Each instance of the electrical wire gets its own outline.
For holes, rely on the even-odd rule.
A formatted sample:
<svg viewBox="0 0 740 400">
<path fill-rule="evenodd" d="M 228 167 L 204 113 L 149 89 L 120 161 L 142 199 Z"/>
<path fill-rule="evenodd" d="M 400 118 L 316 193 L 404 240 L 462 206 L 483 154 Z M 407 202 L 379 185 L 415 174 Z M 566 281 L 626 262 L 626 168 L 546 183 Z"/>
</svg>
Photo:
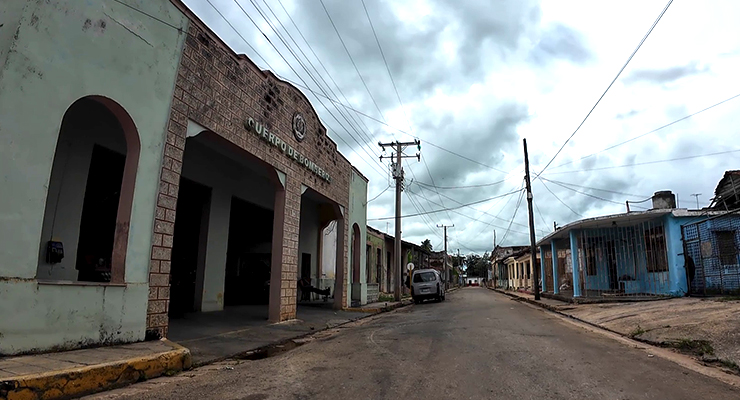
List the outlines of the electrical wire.
<svg viewBox="0 0 740 400">
<path fill-rule="evenodd" d="M 608 199 L 607 199 L 587 193 L 583 192 L 555 182 L 543 178 L 540 179 L 550 182 L 567 189 L 580 194 L 596 199 L 611 203 L 620 205 L 624 205 L 623 203 Z M 647 208 L 641 207 L 636 207 L 639 208 L 645 209 Z"/>
<path fill-rule="evenodd" d="M 383 194 L 392 186 L 390 185 L 389 185 L 384 189 L 377 195 L 371 199 L 366 202 L 365 201 L 365 206 L 366 205 L 380 197 Z"/>
<path fill-rule="evenodd" d="M 476 211 L 476 212 L 480 212 L 483 214 L 481 215 L 486 215 L 494 217 L 494 219 L 500 219 L 504 221 L 508 221 L 508 219 L 501 218 L 497 216 L 490 214 L 486 211 L 480 211 L 476 209 L 471 206 L 466 206 Z M 460 202 L 451 197 L 445 195 L 441 195 L 448 199 L 458 204 L 464 204 Z M 530 226 L 526 224 L 517 223 L 513 223 L 516 225 L 527 228 Z"/>
<path fill-rule="evenodd" d="M 554 183 L 558 183 L 574 187 L 599 191 L 609 193 L 617 194 L 642 198 L 647 197 L 646 201 L 651 199 L 653 197 L 643 195 L 628 193 L 617 191 L 606 189 L 592 187 L 574 184 L 566 182 L 549 179 L 547 180 Z"/>
<path fill-rule="evenodd" d="M 740 93 L 714 104 L 703 109 L 673 121 L 662 126 L 619 143 L 615 144 L 596 152 L 580 158 L 577 160 L 573 160 L 563 163 L 551 168 L 551 170 L 559 168 L 563 166 L 571 164 L 577 161 L 581 161 L 588 158 L 631 142 L 666 128 L 697 115 L 737 98 L 740 97 Z"/>
<path fill-rule="evenodd" d="M 316 74 L 321 80 L 334 98 L 338 98 L 336 93 L 324 78 L 313 63 L 305 53 L 301 47 L 293 37 L 269 4 L 267 0 L 263 0 L 264 4 L 288 36 L 298 50 L 303 56 Z M 371 137 L 361 129 L 357 130 L 355 127 L 359 127 L 358 118 L 356 118 L 354 114 L 343 108 L 345 112 L 349 115 L 352 120 L 354 124 L 355 131 L 366 139 L 367 139 L 368 143 L 372 143 L 373 141 Z M 333 79 L 328 71 L 324 65 L 324 70 L 334 83 L 337 88 L 344 97 L 346 102 L 348 100 L 339 87 Z M 307 41 L 306 43 L 309 47 L 318 61 L 319 61 L 323 67 L 323 64 L 310 46 Z M 293 21 L 293 24 L 304 39 L 305 42 L 305 38 L 297 27 Z M 369 129 L 360 118 L 360 122 L 364 125 L 365 128 L 369 133 Z M 344 114 L 337 107 L 333 102 L 333 104 L 344 118 Z M 283 8 L 286 13 L 292 22 L 292 19 L 285 9 Z M 314 80 L 326 95 L 326 93 L 320 85 Z M 249 0 L 254 4 L 255 4 L 253 0 Z M 349 123 L 347 116 L 345 119 Z M 258 11 L 262 11 L 261 9 Z"/>
<path fill-rule="evenodd" d="M 470 185 L 454 186 L 438 186 L 431 184 L 426 183 L 419 181 L 415 181 L 418 185 L 432 188 L 445 190 L 460 189 L 478 188 L 483 187 L 494 186 L 500 184 L 511 178 L 507 178 L 502 180 L 490 183 Z"/>
<path fill-rule="evenodd" d="M 502 245 L 503 244 L 511 231 L 511 226 L 517 214 L 519 208 L 520 208 L 524 194 L 525 190 L 522 190 L 519 197 L 512 217 L 510 221 L 509 226 L 505 232 L 505 233 L 501 241 Z"/>
<path fill-rule="evenodd" d="M 728 154 L 733 153 L 740 152 L 740 148 L 732 150 L 696 155 L 680 157 L 668 159 L 643 162 L 613 166 L 592 168 L 588 169 L 578 170 L 561 171 L 557 172 L 550 172 L 549 175 L 573 173 L 581 172 L 596 171 L 628 167 L 646 165 L 669 162 L 713 156 Z"/>
<path fill-rule="evenodd" d="M 343 47 L 354 67 L 364 86 L 371 98 L 383 121 L 385 121 L 385 118 L 377 102 L 371 92 L 357 66 L 343 39 L 336 26 L 328 10 L 325 5 L 323 0 L 319 0 L 322 6 Z"/>
<path fill-rule="evenodd" d="M 583 215 L 577 212 L 556 195 L 545 183 L 545 179 L 544 178 L 540 178 L 539 182 L 563 205 L 567 208 L 574 214 L 578 216 L 583 217 Z"/>
<path fill-rule="evenodd" d="M 233 0 L 242 12 L 252 23 L 278 54 L 295 75 L 306 85 L 308 84 L 287 60 L 277 47 L 262 30 L 257 23 L 246 11 L 237 0 Z M 273 31 L 283 43 L 317 85 L 323 90 L 314 77 L 288 45 L 272 24 L 252 0 L 250 0 L 255 8 L 265 20 Z M 324 108 L 345 131 L 372 160 L 375 160 L 375 157 L 371 155 L 355 137 L 349 131 L 326 105 L 317 96 L 317 99 Z M 362 157 L 368 166 L 372 167 L 377 172 L 384 176 L 385 173 L 378 169 L 372 164 Z M 337 135 L 351 150 L 353 148 L 341 136 Z M 209 4 L 215 8 L 215 6 L 208 0 Z M 224 15 L 219 13 L 222 17 Z M 347 118 L 342 115 L 345 119 Z"/>
<path fill-rule="evenodd" d="M 508 196 L 512 194 L 516 194 L 522 190 L 518 190 L 489 198 L 476 201 L 458 206 L 453 207 L 449 207 L 444 209 L 433 210 L 425 213 L 423 215 L 436 213 L 441 212 L 448 210 L 454 210 L 470 205 L 479 204 L 487 202 L 498 198 Z M 369 219 L 367 220 L 370 221 L 388 220 L 396 218 L 393 216 L 389 217 L 385 217 Z M 417 215 L 422 215 L 422 214 L 416 214 L 404 215 L 400 218 L 405 218 L 417 216 Z"/>
<path fill-rule="evenodd" d="M 250 0 L 251 3 L 282 43 L 317 86 L 327 95 L 327 93 L 289 45 L 259 6 L 252 0 Z M 246 11 L 237 0 L 232 0 L 262 34 L 268 42 L 298 78 L 307 84 L 304 80 L 282 54 L 275 45 Z M 336 117 L 322 101 L 317 98 L 327 111 L 339 124 L 371 159 L 375 162 L 375 157 L 368 152 L 365 148 Z M 346 116 L 342 114 L 340 110 L 336 105 L 332 103 L 337 111 L 354 130 L 360 137 L 363 134 L 353 125 Z M 352 149 L 346 141 L 344 142 Z M 373 165 L 366 161 L 365 161 L 369 165 Z M 377 173 L 379 171 L 373 167 Z M 383 171 L 379 173 L 383 176 Z"/>
<path fill-rule="evenodd" d="M 642 39 L 614 78 L 610 83 L 591 109 L 572 134 L 568 138 L 545 166 L 537 175 L 533 180 L 535 180 L 547 169 L 568 143 L 575 135 L 585 123 L 589 117 L 613 85 L 641 47 L 670 6 L 674 0 L 669 0 L 666 5 Z"/>
<path fill-rule="evenodd" d="M 479 222 L 479 218 L 472 217 L 468 215 L 455 210 L 449 210 L 454 213 L 462 216 L 474 221 L 475 222 Z M 481 221 L 483 224 L 497 228 L 504 229 L 503 227 L 490 223 L 483 222 Z M 438 203 L 427 200 L 431 203 L 438 206 L 443 206 Z M 459 202 L 457 203 L 464 207 L 468 207 L 470 206 Z M 528 225 L 518 224 L 516 225 L 520 225 L 524 227 L 528 227 Z M 418 193 L 413 193 L 416 194 Z M 522 232 L 517 232 L 520 233 Z"/>
</svg>

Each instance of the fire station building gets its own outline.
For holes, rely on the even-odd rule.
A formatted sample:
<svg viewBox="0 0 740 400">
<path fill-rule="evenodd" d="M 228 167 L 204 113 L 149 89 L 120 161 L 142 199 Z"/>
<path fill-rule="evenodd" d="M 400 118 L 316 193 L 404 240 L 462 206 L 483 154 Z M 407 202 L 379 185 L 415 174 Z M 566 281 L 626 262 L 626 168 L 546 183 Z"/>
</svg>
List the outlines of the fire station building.
<svg viewBox="0 0 740 400">
<path fill-rule="evenodd" d="M 300 90 L 230 49 L 179 0 L 124 0 L 125 5 L 116 2 L 40 1 L 12 0 L 4 7 L 0 41 L 0 221 L 0 355 L 135 341 L 167 335 L 171 317 L 249 306 L 254 317 L 275 323 L 300 317 L 299 302 L 319 300 L 300 291 L 298 280 L 306 277 L 315 288 L 327 289 L 334 308 L 347 307 L 353 299 L 366 299 L 363 269 L 354 274 L 349 259 L 364 265 L 365 251 L 351 251 L 365 242 L 367 179 L 338 151 L 310 102 Z"/>
</svg>

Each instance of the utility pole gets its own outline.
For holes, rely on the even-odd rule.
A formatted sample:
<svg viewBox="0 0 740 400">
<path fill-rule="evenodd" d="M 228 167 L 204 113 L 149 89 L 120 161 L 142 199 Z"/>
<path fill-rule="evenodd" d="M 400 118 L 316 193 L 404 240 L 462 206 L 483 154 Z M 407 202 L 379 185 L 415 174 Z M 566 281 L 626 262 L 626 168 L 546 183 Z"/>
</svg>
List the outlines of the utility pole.
<svg viewBox="0 0 740 400">
<path fill-rule="evenodd" d="M 459 276 L 460 271 L 463 268 L 461 267 L 462 263 L 460 261 L 460 249 L 457 249 L 457 271 Z M 460 280 L 459 277 L 457 282 L 459 285 L 460 281 Z"/>
<path fill-rule="evenodd" d="M 398 141 L 386 143 L 379 142 L 378 144 L 385 153 L 385 147 L 390 147 L 394 149 L 396 153 L 389 156 L 380 156 L 381 163 L 384 158 L 392 159 L 391 165 L 393 177 L 396 182 L 395 233 L 394 258 L 396 263 L 395 270 L 396 283 L 394 286 L 394 295 L 396 302 L 402 299 L 403 276 L 401 228 L 401 194 L 403 189 L 404 173 L 402 163 L 402 158 L 416 158 L 420 161 L 421 142 L 418 139 L 413 142 L 400 142 Z M 407 156 L 403 154 L 403 150 L 409 145 L 416 145 L 419 151 L 415 156 Z"/>
<path fill-rule="evenodd" d="M 444 228 L 444 251 L 443 266 L 445 275 L 445 289 L 449 289 L 449 270 L 447 264 L 447 227 L 454 227 L 454 225 L 439 225 L 438 223 L 437 228 Z"/>
<path fill-rule="evenodd" d="M 536 253 L 535 230 L 533 208 L 532 204 L 533 202 L 533 196 L 531 188 L 531 183 L 529 167 L 528 153 L 526 139 L 523 139 L 524 156 L 525 164 L 526 183 L 529 217 L 530 240 L 531 250 L 531 258 L 530 267 L 531 267 L 535 282 L 534 287 L 534 292 L 535 300 L 540 300 L 539 273 L 539 268 L 534 265 L 536 261 Z"/>
<path fill-rule="evenodd" d="M 697 193 L 689 195 L 692 196 L 696 198 L 696 208 L 698 211 L 699 207 L 699 204 L 698 197 L 702 195 L 701 193 Z"/>
</svg>

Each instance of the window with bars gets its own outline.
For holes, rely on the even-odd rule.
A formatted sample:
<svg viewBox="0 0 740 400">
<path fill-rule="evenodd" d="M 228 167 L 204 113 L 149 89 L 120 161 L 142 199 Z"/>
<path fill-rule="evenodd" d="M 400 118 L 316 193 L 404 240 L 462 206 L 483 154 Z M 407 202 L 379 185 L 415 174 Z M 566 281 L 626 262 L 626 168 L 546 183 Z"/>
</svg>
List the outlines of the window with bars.
<svg viewBox="0 0 740 400">
<path fill-rule="evenodd" d="M 735 231 L 716 231 L 714 232 L 717 244 L 719 258 L 722 265 L 731 265 L 738 264 L 737 256 L 738 254 L 738 250 L 735 241 Z"/>
<path fill-rule="evenodd" d="M 666 246 L 665 235 L 663 226 L 657 226 L 652 228 L 645 230 L 644 234 L 646 258 L 647 260 L 647 272 L 663 272 L 668 271 L 667 253 Z"/>
<path fill-rule="evenodd" d="M 585 252 L 586 270 L 586 274 L 590 276 L 597 275 L 597 240 L 594 238 L 588 238 L 587 241 Z"/>
</svg>

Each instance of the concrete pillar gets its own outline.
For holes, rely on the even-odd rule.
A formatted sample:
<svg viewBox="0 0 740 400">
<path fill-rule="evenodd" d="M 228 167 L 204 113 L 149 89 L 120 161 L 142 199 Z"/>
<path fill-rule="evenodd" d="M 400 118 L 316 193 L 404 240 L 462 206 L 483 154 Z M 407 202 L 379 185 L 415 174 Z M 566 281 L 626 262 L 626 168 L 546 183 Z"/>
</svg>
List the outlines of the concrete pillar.
<svg viewBox="0 0 740 400">
<path fill-rule="evenodd" d="M 270 286 L 268 313 L 268 320 L 273 323 L 281 321 L 281 316 L 282 296 L 281 296 L 283 257 L 284 225 L 286 212 L 285 208 L 286 202 L 286 189 L 281 185 L 275 190 L 273 229 L 271 249 L 271 263 Z"/>
<path fill-rule="evenodd" d="M 545 264 L 545 249 L 541 245 L 540 250 L 540 267 L 541 269 L 540 274 L 540 278 L 542 283 L 541 290 L 543 293 L 546 289 L 546 282 L 545 273 L 546 269 Z"/>
<path fill-rule="evenodd" d="M 578 244 L 577 240 L 578 236 L 578 231 L 572 229 L 569 233 L 570 239 L 571 257 L 573 274 L 572 272 L 573 280 L 573 297 L 581 297 L 580 276 L 579 270 L 578 249 Z"/>
<path fill-rule="evenodd" d="M 559 287 L 558 264 L 558 259 L 556 241 L 554 240 L 550 243 L 551 247 L 552 257 L 553 293 L 555 294 L 559 294 Z"/>
<path fill-rule="evenodd" d="M 231 193 L 222 189 L 213 188 L 210 205 L 206 257 L 203 281 L 203 291 L 201 307 L 202 312 L 223 310 L 224 304 L 224 293 L 226 260 L 230 217 Z"/>
</svg>

